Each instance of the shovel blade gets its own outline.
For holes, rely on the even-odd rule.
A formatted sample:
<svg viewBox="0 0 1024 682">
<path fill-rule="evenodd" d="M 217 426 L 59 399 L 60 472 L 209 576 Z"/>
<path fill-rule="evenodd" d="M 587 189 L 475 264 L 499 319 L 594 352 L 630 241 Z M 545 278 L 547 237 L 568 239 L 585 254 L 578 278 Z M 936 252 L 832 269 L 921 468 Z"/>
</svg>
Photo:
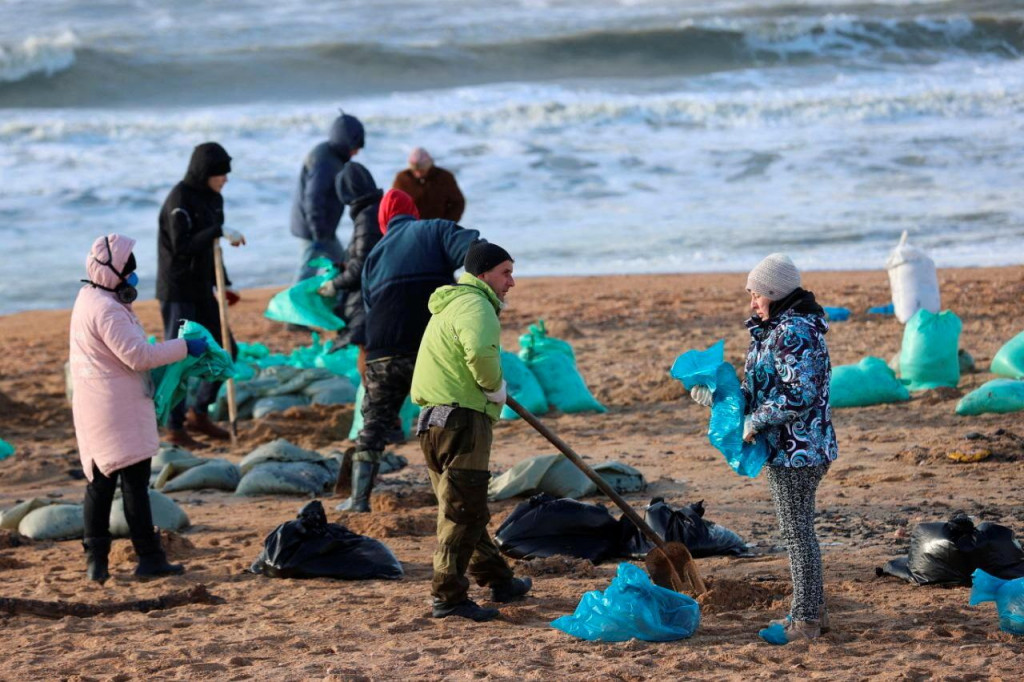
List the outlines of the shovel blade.
<svg viewBox="0 0 1024 682">
<path fill-rule="evenodd" d="M 688 586 L 697 596 L 707 591 L 689 551 L 683 543 L 675 542 L 666 542 L 663 548 L 655 547 L 645 556 L 645 563 L 649 576 L 656 585 L 682 593 L 686 592 Z"/>
<path fill-rule="evenodd" d="M 335 485 L 334 492 L 336 496 L 345 497 L 349 497 L 351 493 L 352 457 L 354 453 L 354 448 L 348 448 L 343 455 L 337 481 Z"/>
</svg>

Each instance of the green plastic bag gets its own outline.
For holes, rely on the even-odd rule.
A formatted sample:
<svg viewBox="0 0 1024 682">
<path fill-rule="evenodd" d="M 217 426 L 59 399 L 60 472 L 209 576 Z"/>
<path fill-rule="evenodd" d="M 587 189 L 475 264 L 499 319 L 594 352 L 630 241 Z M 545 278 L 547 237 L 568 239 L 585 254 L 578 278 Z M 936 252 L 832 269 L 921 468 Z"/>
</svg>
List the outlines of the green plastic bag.
<svg viewBox="0 0 1024 682">
<path fill-rule="evenodd" d="M 1006 413 L 1024 410 L 1024 381 L 1011 379 L 997 379 L 987 382 L 961 399 L 958 403 L 955 410 L 958 415 L 965 416 L 972 416 L 987 413 Z"/>
<path fill-rule="evenodd" d="M 1015 379 L 1024 379 L 1024 333 L 1023 331 L 1001 347 L 992 360 L 990 370 L 994 374 L 1005 376 Z"/>
<path fill-rule="evenodd" d="M 501 350 L 500 356 L 503 376 L 507 384 L 507 393 L 520 403 L 527 410 L 534 414 L 542 414 L 547 412 L 548 408 L 547 400 L 541 385 L 525 363 L 515 354 Z M 512 409 L 504 405 L 499 418 L 510 420 L 519 418 Z"/>
<path fill-rule="evenodd" d="M 399 414 L 401 424 L 406 437 L 410 438 L 414 435 L 412 431 L 421 409 L 418 405 L 412 402 L 411 397 L 407 396 Z M 356 393 L 354 405 L 355 407 L 353 421 L 349 434 L 349 439 L 355 441 L 363 427 L 362 405 L 365 398 L 365 387 L 361 382 Z"/>
<path fill-rule="evenodd" d="M 260 342 L 253 343 L 237 342 L 238 351 L 237 360 L 242 361 L 253 362 L 266 357 L 270 355 L 270 351 L 268 347 Z"/>
<path fill-rule="evenodd" d="M 182 321 L 178 337 L 188 339 L 204 338 L 207 343 L 207 350 L 199 357 L 186 356 L 183 360 L 154 369 L 151 374 L 155 388 L 154 401 L 158 422 L 165 425 L 173 407 L 182 401 L 187 395 L 187 385 L 190 378 L 206 381 L 222 381 L 234 377 L 234 363 L 229 353 L 223 350 L 203 326 L 193 321 Z"/>
<path fill-rule="evenodd" d="M 607 412 L 606 408 L 597 401 L 587 387 L 576 366 L 574 352 L 570 344 L 562 340 L 548 336 L 542 319 L 537 325 L 531 325 L 528 333 L 520 337 L 521 350 L 519 356 L 526 364 L 538 381 L 544 392 L 548 404 L 565 413 L 588 411 Z"/>
<path fill-rule="evenodd" d="M 859 407 L 885 403 L 909 401 L 910 397 L 908 389 L 896 378 L 894 373 L 882 359 L 869 355 L 856 364 L 833 367 L 830 385 L 830 405 L 834 408 Z"/>
<path fill-rule="evenodd" d="M 959 382 L 960 374 L 958 352 L 961 321 L 951 310 L 935 314 L 921 308 L 905 325 L 899 364 L 902 381 L 913 391 L 932 389 L 940 387 L 956 387 Z"/>
<path fill-rule="evenodd" d="M 15 449 L 13 445 L 2 439 L 0 439 L 0 460 L 3 460 L 11 456 L 15 453 Z"/>
<path fill-rule="evenodd" d="M 272 297 L 265 312 L 265 317 L 276 321 L 304 326 L 320 328 L 333 331 L 344 327 L 344 322 L 332 312 L 336 301 L 320 296 L 317 292 L 320 286 L 338 274 L 337 268 L 327 258 L 317 258 L 309 262 L 310 266 L 319 269 L 318 274 L 303 280 Z"/>
</svg>

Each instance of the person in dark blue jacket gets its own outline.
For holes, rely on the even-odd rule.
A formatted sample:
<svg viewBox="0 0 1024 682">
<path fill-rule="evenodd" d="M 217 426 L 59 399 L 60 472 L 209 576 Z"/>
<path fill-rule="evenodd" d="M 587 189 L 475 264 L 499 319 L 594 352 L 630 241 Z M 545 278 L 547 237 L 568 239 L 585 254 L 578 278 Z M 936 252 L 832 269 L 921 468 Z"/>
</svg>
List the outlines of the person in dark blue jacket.
<svg viewBox="0 0 1024 682">
<path fill-rule="evenodd" d="M 345 257 L 344 249 L 337 237 L 336 232 L 344 207 L 335 190 L 336 176 L 341 172 L 345 165 L 364 145 L 364 127 L 358 119 L 348 114 L 341 114 L 332 125 L 328 140 L 319 144 L 311 150 L 304 160 L 301 170 L 291 212 L 291 233 L 302 241 L 302 260 L 295 281 L 305 279 L 315 274 L 316 270 L 309 267 L 308 263 L 311 259 L 322 256 L 341 263 Z"/>
<path fill-rule="evenodd" d="M 403 191 L 391 189 L 381 199 L 378 219 L 384 236 L 366 257 L 362 273 L 362 289 L 365 312 L 365 343 L 366 365 L 363 380 L 365 397 L 361 408 L 363 423 L 352 458 L 351 497 L 337 509 L 367 512 L 374 479 L 390 432 L 398 419 L 400 410 L 409 393 L 418 349 L 431 315 L 428 306 L 429 297 L 438 287 L 455 283 L 454 272 L 462 266 L 470 246 L 479 239 L 479 232 L 445 219 L 421 220 L 412 198 Z"/>
</svg>

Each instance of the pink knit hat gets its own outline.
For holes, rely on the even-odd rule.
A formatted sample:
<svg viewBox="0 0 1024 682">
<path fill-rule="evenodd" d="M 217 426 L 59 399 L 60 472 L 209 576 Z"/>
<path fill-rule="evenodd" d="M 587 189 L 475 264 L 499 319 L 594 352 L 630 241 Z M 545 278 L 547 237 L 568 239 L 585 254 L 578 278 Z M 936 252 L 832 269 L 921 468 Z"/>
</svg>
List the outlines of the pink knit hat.
<svg viewBox="0 0 1024 682">
<path fill-rule="evenodd" d="M 420 169 L 421 170 L 429 168 L 433 165 L 433 160 L 429 153 L 422 147 L 418 147 L 413 149 L 408 158 L 408 165 L 412 168 Z"/>
</svg>

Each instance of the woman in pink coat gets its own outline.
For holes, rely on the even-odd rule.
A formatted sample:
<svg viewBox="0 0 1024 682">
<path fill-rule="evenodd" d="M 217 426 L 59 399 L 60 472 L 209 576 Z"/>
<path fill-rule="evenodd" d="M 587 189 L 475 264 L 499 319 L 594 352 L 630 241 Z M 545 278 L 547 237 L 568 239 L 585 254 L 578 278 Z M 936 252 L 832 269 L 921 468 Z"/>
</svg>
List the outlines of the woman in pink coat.
<svg viewBox="0 0 1024 682">
<path fill-rule="evenodd" d="M 158 452 L 159 442 L 150 369 L 182 360 L 187 355 L 200 356 L 206 349 L 206 341 L 178 339 L 151 345 L 131 306 L 137 295 L 134 248 L 135 241 L 122 235 L 114 234 L 96 239 L 86 262 L 88 280 L 77 296 L 70 323 L 70 363 L 73 388 L 72 412 L 82 466 L 88 481 L 84 503 L 85 541 L 88 577 L 102 584 L 109 577 L 107 560 L 110 547 L 109 518 L 118 477 L 122 485 L 125 513 L 135 551 L 139 558 L 136 576 L 156 576 L 182 573 L 183 566 L 168 563 L 153 524 L 148 493 L 152 457 Z"/>
</svg>

